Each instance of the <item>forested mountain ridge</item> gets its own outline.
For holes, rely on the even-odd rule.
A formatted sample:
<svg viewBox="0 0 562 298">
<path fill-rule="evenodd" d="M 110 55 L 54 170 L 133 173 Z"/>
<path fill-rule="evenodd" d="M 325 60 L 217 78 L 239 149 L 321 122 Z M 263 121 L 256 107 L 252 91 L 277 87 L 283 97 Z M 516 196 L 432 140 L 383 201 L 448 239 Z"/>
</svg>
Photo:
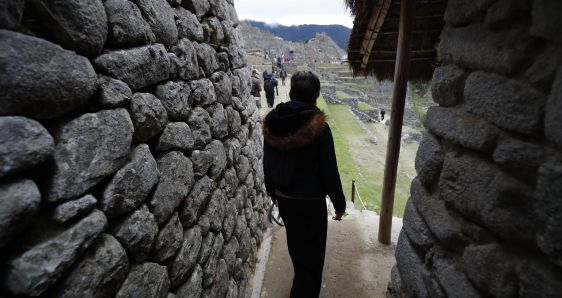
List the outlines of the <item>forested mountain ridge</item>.
<svg viewBox="0 0 562 298">
<path fill-rule="evenodd" d="M 254 27 L 267 31 L 288 41 L 305 41 L 315 37 L 317 33 L 325 32 L 328 36 L 332 38 L 341 49 L 346 49 L 351 29 L 341 25 L 317 25 L 311 24 L 287 26 L 276 24 L 268 24 L 264 22 L 260 22 L 251 20 L 244 20 L 242 21 Z"/>
</svg>

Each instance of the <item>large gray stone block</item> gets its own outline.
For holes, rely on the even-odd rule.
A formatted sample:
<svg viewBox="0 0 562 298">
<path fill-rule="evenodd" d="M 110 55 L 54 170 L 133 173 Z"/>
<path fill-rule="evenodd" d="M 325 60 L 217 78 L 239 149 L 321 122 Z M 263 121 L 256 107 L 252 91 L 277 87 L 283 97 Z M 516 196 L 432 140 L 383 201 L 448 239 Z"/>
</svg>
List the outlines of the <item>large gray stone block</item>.
<svg viewBox="0 0 562 298">
<path fill-rule="evenodd" d="M 185 0 L 183 1 L 182 2 L 182 6 L 188 9 L 192 12 L 199 18 L 203 17 L 209 11 L 211 7 L 210 6 L 209 0 Z"/>
<path fill-rule="evenodd" d="M 463 101 L 462 98 L 464 82 L 467 74 L 463 69 L 453 64 L 449 64 L 435 69 L 431 83 L 431 92 L 433 100 L 441 106 L 454 106 Z"/>
<path fill-rule="evenodd" d="M 183 122 L 170 122 L 166 127 L 163 132 L 160 136 L 158 140 L 157 146 L 157 150 L 162 151 L 176 150 L 181 151 L 187 154 L 193 150 L 194 144 L 194 138 L 189 125 Z"/>
<path fill-rule="evenodd" d="M 171 51 L 178 57 L 178 66 L 177 77 L 184 80 L 190 80 L 198 78 L 200 74 L 199 71 L 199 67 L 196 50 L 193 44 L 190 40 L 186 38 L 181 38 L 176 46 L 172 47 Z"/>
<path fill-rule="evenodd" d="M 212 231 L 216 233 L 222 231 L 222 224 L 224 217 L 227 200 L 222 190 L 217 188 L 212 194 L 208 203 L 206 209 L 202 215 L 210 219 L 210 227 Z"/>
<path fill-rule="evenodd" d="M 190 85 L 186 82 L 180 81 L 169 81 L 161 85 L 158 85 L 155 90 L 155 94 L 159 99 L 167 112 L 169 120 L 180 121 L 186 121 L 189 115 L 193 101 Z"/>
<path fill-rule="evenodd" d="M 215 281 L 215 278 L 218 267 L 221 254 L 223 249 L 224 241 L 222 234 L 218 234 L 214 239 L 213 245 L 209 254 L 207 261 L 203 267 L 203 286 L 206 288 L 210 287 Z"/>
<path fill-rule="evenodd" d="M 45 128 L 39 122 L 23 117 L 16 116 L 12 117 L 0 117 L 0 178 L 14 174 L 33 167 L 43 162 L 52 156 L 54 149 L 54 140 Z"/>
<path fill-rule="evenodd" d="M 20 23 L 22 19 L 25 6 L 25 0 L 6 0 L 1 2 L 0 3 L 0 28 L 12 30 L 16 30 L 20 27 Z"/>
<path fill-rule="evenodd" d="M 471 149 L 486 152 L 490 152 L 495 145 L 496 140 L 499 133 L 498 129 L 477 117 L 454 108 L 447 108 L 431 106 L 427 111 L 425 124 L 428 129 L 435 134 L 445 139 Z"/>
<path fill-rule="evenodd" d="M 203 271 L 200 265 L 196 265 L 188 281 L 186 282 L 177 290 L 176 295 L 180 297 L 200 297 L 203 290 L 202 280 L 203 278 Z"/>
<path fill-rule="evenodd" d="M 149 93 L 135 93 L 130 103 L 129 110 L 135 131 L 133 137 L 136 142 L 144 142 L 153 137 L 161 133 L 168 121 L 168 118 L 166 110 L 158 98 Z"/>
<path fill-rule="evenodd" d="M 446 297 L 467 297 L 465 298 L 473 297 L 475 298 L 483 296 L 478 291 L 471 283 L 465 273 L 461 270 L 459 265 L 455 261 L 454 256 L 440 247 L 435 247 L 431 252 L 432 264 L 431 268 L 436 278 Z"/>
<path fill-rule="evenodd" d="M 533 1 L 532 14 L 532 24 L 530 30 L 531 35 L 538 37 L 544 38 L 559 44 L 562 44 L 562 35 L 559 29 L 562 25 L 562 20 L 559 13 L 562 9 L 562 4 L 560 1 L 552 0 L 537 0 Z"/>
<path fill-rule="evenodd" d="M 9 293 L 16 295 L 37 296 L 43 293 L 47 288 L 55 283 L 62 275 L 76 260 L 81 253 L 86 250 L 105 229 L 107 225 L 107 219 L 101 211 L 95 210 L 92 213 L 65 231 L 42 243 L 36 245 L 28 249 L 22 254 L 9 261 L 5 268 L 4 284 Z"/>
<path fill-rule="evenodd" d="M 191 160 L 178 151 L 172 151 L 165 154 L 157 159 L 158 167 L 161 173 L 160 180 L 152 197 L 148 203 L 151 210 L 156 218 L 159 225 L 161 225 L 168 221 L 169 218 L 180 204 L 181 200 L 185 198 L 189 192 L 194 182 L 193 167 Z"/>
<path fill-rule="evenodd" d="M 558 72 L 557 70 L 556 78 L 552 87 L 550 97 L 549 95 L 548 99 L 545 110 L 546 110 L 544 122 L 544 130 L 546 138 L 558 146 L 558 148 L 562 148 L 562 67 L 559 67 Z"/>
<path fill-rule="evenodd" d="M 46 191 L 46 200 L 53 202 L 66 199 L 71 199 L 84 193 L 93 186 L 112 173 L 125 163 L 132 142 L 133 126 L 128 113 L 123 108 L 114 110 L 106 110 L 96 113 L 85 114 L 58 127 L 53 134 L 55 138 L 54 171 Z"/>
<path fill-rule="evenodd" d="M 184 227 L 189 227 L 197 223 L 199 216 L 203 211 L 203 207 L 205 207 L 214 188 L 214 183 L 209 177 L 205 176 L 195 182 L 190 194 L 184 200 L 179 212 L 181 222 Z"/>
<path fill-rule="evenodd" d="M 517 267 L 517 272 L 519 279 L 519 297 L 539 297 L 543 298 L 550 297 L 558 297 L 562 291 L 562 278 L 557 268 L 543 261 L 531 260 L 526 260 L 519 263 Z"/>
<path fill-rule="evenodd" d="M 127 216 L 111 229 L 111 233 L 117 238 L 134 260 L 141 262 L 147 258 L 152 248 L 152 245 L 158 231 L 158 226 L 154 217 L 145 204 L 141 207 Z"/>
<path fill-rule="evenodd" d="M 466 217 L 477 223 L 485 226 L 497 236 L 504 239 L 523 240 L 529 240 L 534 239 L 536 221 L 528 211 L 532 208 L 532 192 L 529 186 L 519 180 L 514 178 L 501 170 L 494 165 L 476 157 L 465 154 L 460 156 L 447 154 L 439 183 L 442 198 L 451 204 Z"/>
<path fill-rule="evenodd" d="M 179 38 L 185 38 L 196 41 L 202 42 L 204 38 L 202 25 L 194 14 L 188 10 L 187 10 L 182 7 L 175 8 L 175 19 L 176 25 L 178 30 Z"/>
<path fill-rule="evenodd" d="M 96 73 L 87 58 L 77 55 L 73 52 L 65 50 L 54 44 L 45 40 L 6 30 L 0 30 L 0 70 L 0 87 L 1 91 L 0 96 L 0 115 L 22 115 L 40 119 L 46 119 L 58 117 L 88 102 L 98 87 Z"/>
<path fill-rule="evenodd" d="M 155 263 L 146 262 L 139 265 L 133 266 L 126 279 L 116 296 L 118 298 L 138 297 L 141 298 L 165 298 L 167 297 L 170 284 L 166 267 Z"/>
<path fill-rule="evenodd" d="M 493 297 L 515 297 L 517 293 L 518 282 L 515 270 L 516 263 L 512 256 L 507 255 L 499 245 L 494 243 L 484 245 L 467 247 L 464 252 L 462 258 L 465 270 L 468 277 L 475 286 L 486 295 Z"/>
<path fill-rule="evenodd" d="M 215 17 L 211 17 L 205 19 L 202 24 L 204 35 L 205 44 L 206 43 L 216 46 L 223 44 L 225 40 L 225 37 L 223 27 L 220 21 Z"/>
<path fill-rule="evenodd" d="M 155 39 L 155 36 L 148 23 L 144 20 L 138 7 L 133 2 L 126 0 L 106 0 L 104 3 L 108 19 L 109 33 L 108 42 L 111 46 L 118 47 L 126 47 L 142 45 L 154 43 Z"/>
<path fill-rule="evenodd" d="M 525 79 L 536 88 L 545 93 L 549 93 L 552 87 L 559 66 L 562 62 L 562 53 L 559 46 L 551 44 L 536 56 L 532 64 L 525 72 Z"/>
<path fill-rule="evenodd" d="M 188 119 L 188 123 L 192 131 L 194 139 L 194 146 L 197 148 L 204 148 L 212 139 L 210 126 L 211 122 L 211 118 L 207 111 L 200 107 L 195 107 L 192 111 Z"/>
<path fill-rule="evenodd" d="M 94 60 L 94 64 L 100 71 L 125 82 L 134 90 L 137 90 L 165 80 L 169 78 L 170 60 L 165 48 L 160 44 L 156 44 L 147 46 L 125 50 L 114 51 L 101 55 Z"/>
<path fill-rule="evenodd" d="M 403 228 L 411 242 L 419 248 L 426 251 L 434 244 L 434 237 L 416 208 L 413 204 L 412 199 L 408 199 L 404 212 L 403 224 Z"/>
<path fill-rule="evenodd" d="M 195 226 L 190 229 L 184 231 L 184 235 L 182 245 L 175 257 L 168 262 L 168 271 L 172 288 L 176 288 L 184 283 L 189 278 L 191 273 L 195 268 L 197 259 L 202 241 L 202 235 L 199 226 Z"/>
<path fill-rule="evenodd" d="M 438 48 L 439 55 L 446 64 L 453 63 L 467 69 L 480 69 L 501 74 L 512 74 L 521 68 L 528 59 L 528 51 L 532 45 L 531 39 L 529 38 L 528 29 L 523 23 L 517 23 L 508 30 L 496 31 L 490 31 L 485 28 L 483 24 L 476 23 L 465 27 L 449 28 L 444 33 Z M 470 1 L 460 0 L 468 3 Z"/>
<path fill-rule="evenodd" d="M 231 63 L 231 67 L 235 69 L 241 68 L 246 66 L 246 54 L 245 52 L 239 45 L 231 43 L 226 50 L 229 55 L 230 63 Z M 243 97 L 246 98 L 248 97 Z"/>
<path fill-rule="evenodd" d="M 213 233 L 208 233 L 208 230 L 206 234 L 206 236 L 204 232 L 203 234 L 205 235 L 202 241 L 202 244 L 199 253 L 197 261 L 198 264 L 204 264 L 206 263 L 212 249 L 215 237 Z"/>
<path fill-rule="evenodd" d="M 469 24 L 470 22 L 478 16 L 484 14 L 489 6 L 493 4 L 495 0 L 478 0 L 474 1 L 466 0 L 452 0 L 447 3 L 444 18 L 445 22 L 451 25 L 456 26 Z"/>
<path fill-rule="evenodd" d="M 193 43 L 197 56 L 198 65 L 201 67 L 206 77 L 210 77 L 219 67 L 216 55 L 215 49 L 208 44 L 204 43 Z"/>
<path fill-rule="evenodd" d="M 98 207 L 110 218 L 125 214 L 134 210 L 142 204 L 159 180 L 159 173 L 155 159 L 153 158 L 147 145 L 141 144 L 134 148 L 131 153 L 128 163 L 123 166 L 110 180 L 103 190 Z"/>
<path fill-rule="evenodd" d="M 501 25 L 518 18 L 529 15 L 531 8 L 531 0 L 497 0 L 490 6 L 486 14 L 484 21 L 487 27 L 496 29 L 501 29 Z"/>
<path fill-rule="evenodd" d="M 160 263 L 174 256 L 178 250 L 181 246 L 183 238 L 183 228 L 180 221 L 177 213 L 175 213 L 170 219 L 160 230 L 154 241 L 154 246 L 151 258 L 156 261 Z"/>
<path fill-rule="evenodd" d="M 221 139 L 225 138 L 228 134 L 228 116 L 222 104 L 216 103 L 206 109 L 211 115 L 211 133 L 214 139 Z"/>
<path fill-rule="evenodd" d="M 539 170 L 538 180 L 535 195 L 536 203 L 534 207 L 534 212 L 539 222 L 536 240 L 539 248 L 556 264 L 562 268 L 562 202 L 559 197 L 562 193 L 562 163 L 549 162 L 542 165 Z"/>
<path fill-rule="evenodd" d="M 419 256 L 412 244 L 410 242 L 404 231 L 402 231 L 398 239 L 395 255 L 396 255 L 397 266 L 403 281 L 406 291 L 410 297 L 429 297 L 426 287 L 423 281 L 422 275 L 426 270 L 424 267 L 424 263 L 423 256 Z"/>
<path fill-rule="evenodd" d="M 216 180 L 220 177 L 226 167 L 226 154 L 225 149 L 222 143 L 217 140 L 213 140 L 206 148 L 210 153 L 213 159 L 212 164 L 209 171 L 209 176 Z"/>
<path fill-rule="evenodd" d="M 97 100 L 100 106 L 104 108 L 110 108 L 125 107 L 129 104 L 133 94 L 128 85 L 122 81 L 105 76 L 99 75 L 100 88 L 98 95 Z"/>
<path fill-rule="evenodd" d="M 134 1 L 140 9 L 145 19 L 148 23 L 155 37 L 156 42 L 164 44 L 168 49 L 178 41 L 178 31 L 174 19 L 173 10 L 166 0 L 134 0 Z"/>
<path fill-rule="evenodd" d="M 479 71 L 473 73 L 467 78 L 464 90 L 464 95 L 468 111 L 483 118 L 492 123 L 504 129 L 530 135 L 535 135 L 540 133 L 541 121 L 546 100 L 546 96 L 523 82 L 504 78 L 500 76 Z"/>
<path fill-rule="evenodd" d="M 60 282 L 53 294 L 57 297 L 61 297 L 67 298 L 83 296 L 90 297 L 104 297 L 114 295 L 127 275 L 129 265 L 126 252 L 115 238 L 107 234 L 102 234 L 95 243 Z"/>
<path fill-rule="evenodd" d="M 208 79 L 200 79 L 202 80 L 192 81 L 191 83 L 191 87 L 193 91 L 192 96 L 193 101 L 199 104 L 204 107 L 206 107 L 212 104 L 217 101 L 217 97 L 213 83 Z"/>
<path fill-rule="evenodd" d="M 226 109 L 228 124 L 228 133 L 231 137 L 232 136 L 239 132 L 242 122 L 241 117 L 238 111 L 236 110 L 231 106 L 227 106 Z"/>
<path fill-rule="evenodd" d="M 97 202 L 96 198 L 89 194 L 78 199 L 69 201 L 56 206 L 53 210 L 51 217 L 52 220 L 60 224 L 66 223 L 74 220 L 88 213 L 93 209 Z"/>
<path fill-rule="evenodd" d="M 223 72 L 216 72 L 211 76 L 211 80 L 213 84 L 217 98 L 217 101 L 222 104 L 227 105 L 232 103 L 232 83 L 229 75 Z"/>
<path fill-rule="evenodd" d="M 447 209 L 444 201 L 431 196 L 420 182 L 418 179 L 413 179 L 411 187 L 411 200 L 419 212 L 423 220 L 429 228 L 431 233 L 437 238 L 439 242 L 453 250 L 460 250 L 471 242 L 469 240 L 463 233 L 463 227 L 460 221 L 455 219 Z M 410 240 L 415 243 L 413 238 L 408 234 Z"/>
<path fill-rule="evenodd" d="M 40 36 L 57 43 L 68 49 L 73 50 L 82 55 L 93 56 L 100 53 L 104 46 L 108 32 L 107 16 L 103 4 L 101 0 L 84 1 L 76 0 L 61 1 L 47 0 L 29 1 L 26 10 L 26 14 L 32 15 L 36 23 L 32 24 L 31 29 L 39 33 Z"/>
<path fill-rule="evenodd" d="M 214 273 L 214 284 L 209 288 L 204 290 L 202 297 L 208 298 L 221 297 L 225 297 L 229 289 L 230 283 L 229 275 L 228 271 L 228 267 L 224 259 L 220 259 L 217 263 L 216 271 Z"/>
<path fill-rule="evenodd" d="M 426 131 L 420 144 L 415 159 L 415 168 L 419 178 L 424 184 L 429 184 L 438 179 L 444 159 L 444 154 L 438 139 L 430 132 Z"/>
<path fill-rule="evenodd" d="M 534 143 L 521 141 L 514 138 L 502 138 L 493 152 L 493 160 L 499 165 L 515 172 L 522 171 L 520 174 L 529 174 L 529 172 L 533 173 L 544 161 L 546 157 L 545 148 L 538 144 Z"/>
<path fill-rule="evenodd" d="M 25 228 L 25 226 L 33 220 L 33 215 L 38 211 L 41 198 L 41 195 L 36 185 L 32 180 L 24 179 L 11 181 L 0 184 L 0 248 L 6 244 L 15 236 Z"/>
</svg>

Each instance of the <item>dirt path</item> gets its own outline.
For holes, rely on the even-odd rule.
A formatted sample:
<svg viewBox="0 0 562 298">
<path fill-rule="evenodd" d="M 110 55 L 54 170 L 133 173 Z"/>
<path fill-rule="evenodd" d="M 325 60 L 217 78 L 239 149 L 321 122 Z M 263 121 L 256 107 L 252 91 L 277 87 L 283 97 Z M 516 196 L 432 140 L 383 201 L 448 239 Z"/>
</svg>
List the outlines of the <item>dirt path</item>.
<svg viewBox="0 0 562 298">
<path fill-rule="evenodd" d="M 367 211 L 361 212 L 354 210 L 348 210 L 349 215 L 340 222 L 329 220 L 327 249 L 324 270 L 322 289 L 320 297 L 350 297 L 354 298 L 369 297 L 385 297 L 386 288 L 390 277 L 390 271 L 395 262 L 394 255 L 395 244 L 403 221 L 399 218 L 393 218 L 392 246 L 385 246 L 377 242 L 378 221 L 379 217 L 375 213 Z M 260 297 L 289 297 L 293 274 L 292 264 L 287 251 L 285 232 L 284 228 L 276 227 L 273 232 L 272 243 Z"/>
</svg>

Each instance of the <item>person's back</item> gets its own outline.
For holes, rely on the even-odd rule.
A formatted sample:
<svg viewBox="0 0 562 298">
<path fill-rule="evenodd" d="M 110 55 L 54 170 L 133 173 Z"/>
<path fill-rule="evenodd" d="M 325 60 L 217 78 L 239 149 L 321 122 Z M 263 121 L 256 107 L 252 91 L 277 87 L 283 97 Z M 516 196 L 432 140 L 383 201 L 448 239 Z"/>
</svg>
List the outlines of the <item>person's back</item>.
<svg viewBox="0 0 562 298">
<path fill-rule="evenodd" d="M 267 102 L 269 107 L 273 107 L 275 96 L 275 89 L 277 86 L 277 82 L 273 74 L 269 74 L 264 77 L 264 89 Z"/>
<path fill-rule="evenodd" d="M 295 273 L 290 297 L 318 297 L 320 292 L 327 234 L 327 210 L 325 198 L 328 194 L 336 211 L 335 220 L 340 220 L 345 211 L 346 204 L 339 175 L 331 131 L 323 113 L 315 105 L 320 89 L 320 80 L 310 72 L 297 72 L 291 78 L 290 101 L 280 104 L 267 115 L 263 123 L 264 147 L 263 165 L 266 191 L 277 203 L 286 228 L 288 247 Z"/>
</svg>

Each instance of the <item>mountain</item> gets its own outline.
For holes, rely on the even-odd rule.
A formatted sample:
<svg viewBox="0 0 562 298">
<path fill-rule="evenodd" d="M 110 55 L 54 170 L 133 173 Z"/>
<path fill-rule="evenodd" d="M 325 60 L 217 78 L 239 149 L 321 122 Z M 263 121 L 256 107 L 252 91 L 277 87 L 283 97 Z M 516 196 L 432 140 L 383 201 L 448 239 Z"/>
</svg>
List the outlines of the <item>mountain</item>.
<svg viewBox="0 0 562 298">
<path fill-rule="evenodd" d="M 346 49 L 351 29 L 341 25 L 315 25 L 311 24 L 287 26 L 275 24 L 268 24 L 264 22 L 260 22 L 251 20 L 244 20 L 244 22 L 252 26 L 269 32 L 286 40 L 295 42 L 308 40 L 316 36 L 316 33 L 325 32 L 329 37 L 333 39 L 340 48 Z"/>
</svg>

